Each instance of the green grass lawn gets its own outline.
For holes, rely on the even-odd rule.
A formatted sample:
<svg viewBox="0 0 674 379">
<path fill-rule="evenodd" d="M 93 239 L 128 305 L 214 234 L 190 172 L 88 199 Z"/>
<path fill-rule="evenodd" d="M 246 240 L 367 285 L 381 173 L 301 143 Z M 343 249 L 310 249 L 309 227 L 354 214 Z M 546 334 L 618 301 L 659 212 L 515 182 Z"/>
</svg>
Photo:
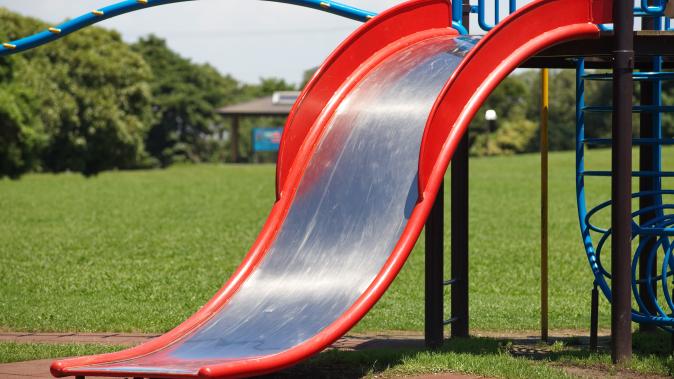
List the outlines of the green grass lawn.
<svg viewBox="0 0 674 379">
<path fill-rule="evenodd" d="M 0 364 L 32 360 L 53 358 L 60 357 L 69 357 L 113 352 L 118 351 L 125 347 L 96 344 L 53 344 L 31 343 L 20 343 L 4 342 L 0 344 Z"/>
<path fill-rule="evenodd" d="M 530 350 L 545 351 L 540 356 L 517 356 L 513 353 L 516 348 L 511 341 L 487 338 L 452 339 L 445 342 L 441 350 L 433 351 L 413 349 L 388 349 L 351 352 L 329 351 L 296 366 L 284 372 L 286 377 L 343 377 L 347 378 L 368 377 L 390 377 L 453 372 L 500 378 L 544 379 L 549 378 L 567 378 L 576 377 L 580 374 L 586 377 L 638 377 L 642 375 L 648 378 L 674 376 L 674 359 L 662 351 L 664 345 L 668 345 L 669 335 L 662 333 L 654 335 L 635 335 L 635 353 L 631 362 L 623 366 L 615 366 L 611 364 L 610 353 L 604 350 L 592 354 L 576 345 L 558 342 L 552 345 L 527 346 Z M 340 375 L 330 375 L 338 371 Z"/>
<path fill-rule="evenodd" d="M 0 180 L 0 329 L 16 331 L 72 331 L 165 332 L 199 309 L 232 273 L 258 233 L 274 199 L 274 167 L 270 165 L 250 166 L 201 165 L 175 167 L 162 171 L 111 172 L 89 179 L 74 174 L 26 176 L 19 181 Z M 529 330 L 538 328 L 539 270 L 539 156 L 526 155 L 471 160 L 471 298 L 471 328 L 486 330 Z M 507 378 L 553 378 L 573 376 L 568 367 L 589 368 L 591 375 L 616 372 L 606 351 L 594 355 L 577 346 L 553 345 L 551 353 L 537 360 L 512 356 L 508 340 L 473 338 L 449 341 L 441 351 L 432 352 L 412 349 L 351 352 L 326 352 L 283 373 L 287 376 L 338 377 L 374 376 L 379 377 L 452 371 Z M 551 224 L 551 329 L 587 329 L 589 318 L 589 295 L 592 279 L 579 238 L 574 191 L 574 154 L 566 152 L 550 155 Z M 423 330 L 423 238 L 387 294 L 357 327 L 355 331 Z M 0 343 L 0 362 L 106 352 L 120 348 L 100 345 L 47 345 Z M 659 336 L 660 342 L 635 337 L 636 357 L 623 373 L 673 374 L 673 359 L 664 354 L 669 336 Z M 606 178 L 588 181 L 590 204 L 607 199 L 611 185 Z M 589 152 L 590 169 L 606 169 L 609 165 L 609 150 Z M 602 298 L 601 327 L 608 328 L 608 303 Z"/>
<path fill-rule="evenodd" d="M 110 172 L 88 180 L 76 174 L 48 175 L 29 175 L 18 181 L 0 180 L 0 329 L 17 331 L 120 331 L 164 332 L 184 320 L 210 298 L 235 269 L 260 229 L 274 200 L 274 166 L 200 165 L 175 167 L 162 171 Z M 538 329 L 539 273 L 539 156 L 524 155 L 471 160 L 470 287 L 471 327 L 486 330 Z M 574 193 L 574 154 L 568 152 L 551 154 L 551 205 L 550 328 L 588 328 L 592 279 L 579 236 Z M 393 330 L 423 330 L 423 242 L 422 238 L 394 285 L 366 318 L 356 327 L 356 331 Z M 609 197 L 609 178 L 590 181 L 592 202 Z M 593 168 L 608 167 L 609 150 L 592 151 L 588 158 Z M 608 305 L 602 298 L 601 327 L 608 327 Z"/>
<path fill-rule="evenodd" d="M 634 334 L 635 351 L 632 361 L 624 366 L 611 365 L 610 354 L 605 347 L 593 354 L 572 340 L 558 341 L 551 345 L 516 345 L 506 339 L 481 338 L 453 339 L 446 341 L 442 349 L 433 351 L 412 348 L 347 351 L 328 350 L 289 369 L 274 374 L 269 378 L 347 378 L 351 379 L 364 377 L 381 378 L 452 372 L 499 378 L 546 379 L 550 378 L 593 377 L 640 377 L 652 379 L 674 375 L 674 358 L 666 353 L 670 336 L 664 332 L 653 335 Z M 118 346 L 94 345 L 61 345 L 0 343 L 0 363 L 5 363 L 33 359 L 62 357 L 109 352 L 119 350 Z M 520 354 L 522 350 L 536 352 L 533 354 Z"/>
<path fill-rule="evenodd" d="M 447 341 L 441 350 L 429 351 L 414 349 L 384 349 L 368 351 L 345 352 L 341 351 L 327 351 L 276 376 L 287 377 L 328 377 L 347 378 L 370 377 L 391 377 L 451 372 L 458 373 L 466 373 L 488 377 L 532 379 L 537 378 L 570 378 L 562 369 L 523 358 L 516 358 L 508 353 L 506 344 L 499 340 L 476 338 L 456 339 Z"/>
</svg>

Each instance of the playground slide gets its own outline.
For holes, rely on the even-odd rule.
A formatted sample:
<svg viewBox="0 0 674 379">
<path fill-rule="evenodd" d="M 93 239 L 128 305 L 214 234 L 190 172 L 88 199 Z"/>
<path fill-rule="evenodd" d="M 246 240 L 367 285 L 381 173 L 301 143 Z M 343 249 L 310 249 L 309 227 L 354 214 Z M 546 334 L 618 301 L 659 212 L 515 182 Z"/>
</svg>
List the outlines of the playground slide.
<svg viewBox="0 0 674 379">
<path fill-rule="evenodd" d="M 443 0 L 415 0 L 396 7 L 365 23 L 330 56 L 301 95 L 290 116 L 284 133 L 277 171 L 277 200 L 263 229 L 241 266 L 212 300 L 177 328 L 150 342 L 122 352 L 57 361 L 51 365 L 53 376 L 107 376 L 169 378 L 250 376 L 272 372 L 294 364 L 324 349 L 354 326 L 380 298 L 400 270 L 420 234 L 457 143 L 465 131 L 470 120 L 491 90 L 521 62 L 547 46 L 570 39 L 599 37 L 599 30 L 595 24 L 610 22 L 611 3 L 607 0 L 541 0 L 523 7 L 482 38 L 459 36 L 451 26 L 451 5 Z"/>
</svg>

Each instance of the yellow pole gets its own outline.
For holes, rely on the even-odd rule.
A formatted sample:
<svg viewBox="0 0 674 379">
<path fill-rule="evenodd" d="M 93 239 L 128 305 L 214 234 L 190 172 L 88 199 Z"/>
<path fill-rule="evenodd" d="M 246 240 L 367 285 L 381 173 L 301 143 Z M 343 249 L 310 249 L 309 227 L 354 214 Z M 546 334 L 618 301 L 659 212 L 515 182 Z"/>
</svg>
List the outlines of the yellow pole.
<svg viewBox="0 0 674 379">
<path fill-rule="evenodd" d="M 547 68 L 541 70 L 541 89 L 540 140 L 541 162 L 541 268 L 541 340 L 548 341 L 548 152 L 549 148 L 548 137 L 549 86 L 549 73 Z"/>
</svg>

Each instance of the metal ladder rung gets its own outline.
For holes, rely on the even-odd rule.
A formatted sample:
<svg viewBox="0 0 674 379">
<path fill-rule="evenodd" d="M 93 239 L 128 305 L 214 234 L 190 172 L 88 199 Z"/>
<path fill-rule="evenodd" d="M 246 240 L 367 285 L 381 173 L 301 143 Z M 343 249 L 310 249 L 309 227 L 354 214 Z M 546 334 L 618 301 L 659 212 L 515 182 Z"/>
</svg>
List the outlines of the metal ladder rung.
<svg viewBox="0 0 674 379">
<path fill-rule="evenodd" d="M 640 113 L 651 112 L 655 113 L 666 112 L 674 112 L 674 106 L 643 105 L 637 105 L 632 107 L 632 113 Z M 613 106 L 586 106 L 581 109 L 585 112 L 604 113 L 608 113 L 613 112 Z"/>
<path fill-rule="evenodd" d="M 632 171 L 632 177 L 674 177 L 674 172 L 668 171 Z M 590 170 L 582 172 L 578 174 L 585 176 L 605 177 L 609 177 L 612 175 L 612 171 Z"/>
<path fill-rule="evenodd" d="M 448 325 L 453 323 L 459 320 L 459 317 L 455 317 L 457 316 L 453 317 L 452 317 L 443 321 L 443 325 Z"/>
<path fill-rule="evenodd" d="M 653 81 L 670 80 L 674 80 L 674 72 L 633 72 L 633 81 Z M 587 74 L 582 76 L 582 79 L 586 80 L 605 81 L 611 81 L 613 78 L 612 73 L 601 73 L 599 74 Z"/>
<path fill-rule="evenodd" d="M 635 138 L 632 140 L 634 145 L 674 145 L 674 138 Z M 612 145 L 612 138 L 585 138 L 582 142 L 587 144 L 594 145 Z"/>
<path fill-rule="evenodd" d="M 460 281 L 458 280 L 460 279 L 451 279 L 443 281 L 443 285 L 446 286 L 450 286 L 455 284 Z"/>
</svg>

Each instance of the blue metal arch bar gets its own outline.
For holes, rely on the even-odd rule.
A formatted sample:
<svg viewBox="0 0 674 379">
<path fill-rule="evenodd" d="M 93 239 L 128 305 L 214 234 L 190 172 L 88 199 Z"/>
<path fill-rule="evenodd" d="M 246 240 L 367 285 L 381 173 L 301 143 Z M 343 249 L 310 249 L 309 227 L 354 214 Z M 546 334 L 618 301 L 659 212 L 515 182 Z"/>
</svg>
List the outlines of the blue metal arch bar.
<svg viewBox="0 0 674 379">
<path fill-rule="evenodd" d="M 632 309 L 632 319 L 636 322 L 656 325 L 669 332 L 674 333 L 674 317 L 669 313 L 674 307 L 674 301 L 670 293 L 670 285 L 667 281 L 674 276 L 674 245 L 670 239 L 674 234 L 674 216 L 671 212 L 674 208 L 673 204 L 664 202 L 664 195 L 673 196 L 674 190 L 663 189 L 659 179 L 651 190 L 632 193 L 631 198 L 653 197 L 654 204 L 631 212 L 632 226 L 631 238 L 643 237 L 631 259 L 631 288 L 638 307 Z M 595 278 L 594 284 L 599 287 L 609 301 L 613 300 L 609 281 L 613 275 L 602 265 L 602 251 L 612 235 L 612 229 L 599 227 L 592 222 L 592 217 L 611 205 L 611 200 L 605 201 L 588 210 L 585 193 L 585 176 L 606 176 L 608 171 L 585 171 L 585 145 L 590 144 L 611 144 L 611 138 L 585 138 L 585 113 L 589 111 L 606 111 L 606 107 L 587 107 L 584 100 L 584 81 L 589 80 L 609 80 L 605 74 L 585 74 L 584 57 L 577 60 L 576 77 L 576 183 L 577 208 L 581 234 L 586 254 Z M 653 138 L 635 138 L 636 144 L 652 144 L 658 147 L 652 157 L 655 165 L 653 171 L 637 171 L 632 173 L 632 177 L 647 176 L 658 178 L 674 175 L 662 169 L 660 146 L 670 143 L 669 138 L 663 138 L 661 124 L 658 123 Z M 660 82 L 673 79 L 669 74 L 657 70 L 653 72 L 634 73 L 635 80 Z M 658 252 L 663 252 L 662 264 L 657 269 L 661 272 L 652 274 L 644 278 L 639 278 L 637 272 L 641 256 L 645 255 L 649 272 L 655 271 Z M 635 107 L 633 111 L 652 111 L 657 115 L 669 109 L 657 105 L 653 108 Z M 645 223 L 639 225 L 634 219 L 647 212 L 654 212 L 655 216 Z M 643 294 L 639 289 L 640 283 L 648 283 L 659 287 L 656 291 L 650 285 Z M 645 298 L 649 298 L 656 310 L 649 310 L 646 306 Z M 593 233 L 599 237 L 596 246 L 593 240 Z M 661 68 L 659 58 L 656 58 L 656 68 Z M 655 241 L 653 246 L 646 248 L 651 241 Z"/>
<path fill-rule="evenodd" d="M 89 26 L 108 19 L 128 13 L 152 7 L 196 0 L 127 0 L 105 7 L 93 10 L 88 13 L 28 37 L 4 43 L 0 47 L 0 56 L 6 56 L 22 52 L 52 42 Z M 365 22 L 377 14 L 329 0 L 262 0 L 301 6 L 315 9 L 358 21 Z"/>
</svg>

